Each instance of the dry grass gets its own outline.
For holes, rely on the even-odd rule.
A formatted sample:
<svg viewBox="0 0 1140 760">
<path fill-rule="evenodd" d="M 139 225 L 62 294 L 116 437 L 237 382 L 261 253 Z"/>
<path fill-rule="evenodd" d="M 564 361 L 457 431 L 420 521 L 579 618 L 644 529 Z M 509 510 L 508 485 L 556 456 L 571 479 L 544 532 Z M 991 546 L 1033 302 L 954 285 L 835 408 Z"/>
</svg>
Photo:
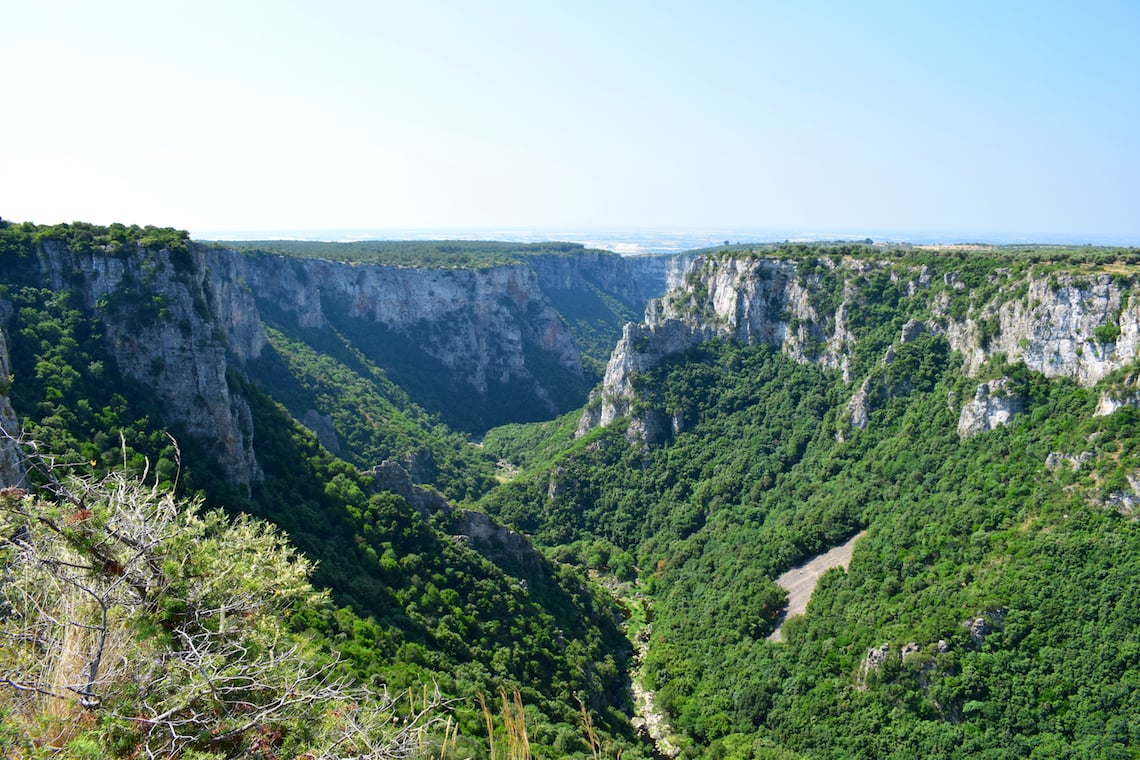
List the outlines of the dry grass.
<svg viewBox="0 0 1140 760">
<path fill-rule="evenodd" d="M 508 699 L 505 689 L 500 689 L 501 715 L 506 741 L 506 748 L 505 760 L 527 760 L 531 757 L 523 704 L 518 689 L 514 690 L 512 699 Z M 495 717 L 481 692 L 477 697 L 488 733 L 489 753 L 491 760 L 495 760 L 501 756 L 496 754 L 495 729 Z"/>
</svg>

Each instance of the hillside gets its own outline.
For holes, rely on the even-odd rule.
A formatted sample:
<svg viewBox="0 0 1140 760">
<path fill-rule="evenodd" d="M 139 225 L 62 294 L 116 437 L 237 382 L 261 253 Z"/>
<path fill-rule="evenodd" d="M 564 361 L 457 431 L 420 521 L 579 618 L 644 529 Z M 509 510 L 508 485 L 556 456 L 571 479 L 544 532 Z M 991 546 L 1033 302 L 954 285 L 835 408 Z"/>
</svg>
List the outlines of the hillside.
<svg viewBox="0 0 1140 760">
<path fill-rule="evenodd" d="M 331 601 L 291 607 L 288 629 L 339 655 L 347 678 L 382 681 L 394 692 L 435 683 L 458 735 L 448 757 L 502 756 L 523 723 L 533 757 L 652 756 L 656 750 L 635 732 L 631 680 L 638 680 L 677 734 L 670 742 L 686 757 L 1131 757 L 1140 746 L 1140 621 L 1133 581 L 1140 570 L 1140 366 L 1140 252 L 1130 249 L 1026 247 L 943 251 L 845 244 L 730 246 L 670 259 L 634 261 L 578 247 L 483 244 L 252 244 L 250 250 L 195 243 L 173 229 L 78 225 L 49 228 L 0 223 L 0 371 L 9 359 L 5 430 L 16 420 L 49 464 L 99 481 L 111 469 L 280 526 Z M 779 642 L 768 640 L 788 602 L 778 576 L 858 536 L 847 568 L 824 572 L 803 616 L 788 619 Z M 6 484 L 21 483 L 52 502 L 43 464 L 21 473 L 28 454 L 6 446 L 0 454 Z M 43 726 L 87 726 L 95 714 L 74 700 Z M 0 713 L 0 743 L 28 737 L 22 712 Z M 195 750 L 250 757 L 253 732 L 222 748 L 202 739 Z M 281 722 L 281 752 L 298 728 Z M 447 754 L 436 725 L 430 753 Z"/>
<path fill-rule="evenodd" d="M 817 757 L 1066 756 L 1071 752 L 1136 752 L 1140 662 L 1130 644 L 1140 633 L 1140 607 L 1130 589 L 1139 557 L 1136 350 L 1140 311 L 1135 252 L 1001 252 L 987 258 L 876 251 L 847 246 L 713 254 L 694 263 L 683 286 L 649 309 L 644 324 L 628 326 L 573 441 L 536 464 L 482 502 L 488 511 L 553 545 L 567 545 L 587 565 L 636 568 L 654 611 L 643 678 L 694 754 L 721 757 L 775 756 L 778 748 Z M 766 640 L 784 610 L 785 594 L 773 581 L 781 573 L 861 532 L 848 570 L 825 573 L 803 617 L 788 621 L 781 645 Z"/>
<path fill-rule="evenodd" d="M 494 460 L 413 400 L 380 365 L 393 356 L 369 354 L 368 329 L 376 313 L 352 316 L 351 295 L 366 293 L 361 306 L 381 310 L 381 291 L 360 289 L 380 282 L 413 310 L 407 319 L 430 336 L 455 333 L 457 311 L 471 329 L 455 351 L 510 368 L 505 384 L 526 408 L 528 393 L 583 375 L 580 363 L 559 364 L 559 356 L 580 357 L 572 333 L 539 288 L 537 271 L 526 264 L 487 270 L 423 271 L 411 280 L 349 264 L 306 270 L 307 260 L 243 254 L 196 244 L 174 229 L 73 225 L 51 228 L 5 224 L 0 225 L 4 359 L 10 359 L 8 434 L 24 441 L 24 452 L 5 451 L 15 466 L 39 451 L 48 467 L 99 477 L 113 469 L 277 525 L 314 565 L 313 582 L 332 591 L 332 606 L 294 609 L 291 624 L 335 648 L 353 678 L 384 681 L 393 692 L 435 684 L 456 707 L 451 716 L 461 735 L 477 742 L 487 731 L 475 696 L 517 692 L 528 707 L 532 732 L 564 747 L 587 747 L 580 710 L 572 695 L 583 694 L 595 732 L 618 744 L 637 744 L 621 711 L 628 700 L 623 685 L 628 651 L 609 597 L 592 593 L 584 572 L 548 561 L 523 538 L 455 502 L 485 493 L 494 483 Z M 460 302 L 435 313 L 399 287 L 445 287 Z M 56 500 L 42 466 L 32 468 L 25 485 L 19 465 L 5 471 L 5 485 L 23 484 L 48 501 Z M 67 709 L 52 707 L 43 732 L 56 730 L 54 720 L 83 721 L 84 712 L 73 699 Z M 461 363 L 446 382 L 465 389 L 470 368 Z M 552 337 L 547 348 L 522 334 L 538 325 Z M 456 398 L 481 416 L 476 388 Z M 344 297 L 326 293 L 341 286 Z"/>
</svg>

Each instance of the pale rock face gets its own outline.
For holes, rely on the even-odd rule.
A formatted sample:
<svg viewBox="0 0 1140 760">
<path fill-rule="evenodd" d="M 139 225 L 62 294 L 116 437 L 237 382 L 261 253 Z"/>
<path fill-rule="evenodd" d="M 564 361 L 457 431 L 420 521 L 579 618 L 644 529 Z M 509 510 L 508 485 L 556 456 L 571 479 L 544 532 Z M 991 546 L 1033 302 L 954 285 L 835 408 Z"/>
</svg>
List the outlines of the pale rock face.
<svg viewBox="0 0 1140 760">
<path fill-rule="evenodd" d="M 197 275 L 200 279 L 212 322 L 224 333 L 227 351 L 241 365 L 259 357 L 267 345 L 267 341 L 250 287 L 241 276 L 242 270 L 237 259 L 228 252 L 207 248 L 196 249 L 199 264 Z"/>
<path fill-rule="evenodd" d="M 1010 361 L 1024 361 L 1026 366 L 1049 377 L 1068 377 L 1088 388 L 1111 372 L 1135 360 L 1140 346 L 1140 305 L 1132 292 L 1123 288 L 1108 275 L 1077 277 L 1069 273 L 1058 273 L 1053 278 L 1040 277 L 1029 280 L 1025 297 L 1004 301 L 996 311 L 1000 327 L 987 348 L 980 345 L 976 323 L 973 319 L 951 324 L 947 334 L 951 347 L 964 355 L 964 371 L 972 375 L 993 353 L 1004 352 Z M 1120 333 L 1113 343 L 1103 344 L 1096 339 L 1096 329 L 1111 323 L 1118 325 Z"/>
<path fill-rule="evenodd" d="M 962 438 L 967 438 L 1008 424 L 1014 416 L 1024 411 L 1024 399 L 1011 392 L 1011 384 L 1008 378 L 1002 378 L 989 382 L 979 384 L 973 400 L 964 405 L 959 417 L 958 432 Z"/>
<path fill-rule="evenodd" d="M 245 400 L 231 394 L 226 379 L 228 343 L 204 309 L 220 313 L 236 337 L 234 355 L 255 356 L 265 340 L 250 297 L 238 289 L 212 290 L 202 265 L 194 273 L 176 272 L 167 251 L 136 250 L 125 255 L 76 254 L 58 242 L 48 241 L 40 250 L 41 267 L 54 288 L 77 290 L 87 306 L 103 321 L 106 346 L 122 373 L 151 387 L 163 405 L 166 423 L 178 425 L 189 434 L 213 446 L 218 460 L 231 482 L 248 485 L 262 476 L 254 454 L 251 413 Z M 118 307 L 103 305 L 131 288 L 140 294 L 135 300 L 157 297 L 163 300 L 163 314 L 157 318 L 141 320 L 131 317 L 133 304 Z"/>
<path fill-rule="evenodd" d="M 915 340 L 927 331 L 924 324 L 914 319 L 910 319 L 904 325 L 901 331 L 900 342 L 905 344 Z"/>
<path fill-rule="evenodd" d="M 795 264 L 761 259 L 729 259 L 718 261 L 699 258 L 692 262 L 685 276 L 686 285 L 667 294 L 663 300 L 649 302 L 644 324 L 626 326 L 607 366 L 597 410 L 584 414 L 578 430 L 583 434 L 596 425 L 606 425 L 618 418 L 629 414 L 633 394 L 632 377 L 653 367 L 665 356 L 683 351 L 707 340 L 718 337 L 732 337 L 747 343 L 784 344 L 788 326 L 778 318 L 789 296 L 788 289 L 795 271 Z M 704 294 L 696 294 L 702 285 Z"/>
<path fill-rule="evenodd" d="M 547 393 L 526 363 L 526 346 L 538 347 L 574 376 L 582 376 L 581 356 L 572 333 L 541 290 L 536 271 L 529 264 L 507 265 L 477 269 L 429 269 L 310 260 L 264 254 L 245 256 L 228 251 L 241 278 L 258 300 L 294 315 L 302 327 L 325 327 L 333 308 L 350 317 L 383 326 L 385 330 L 413 337 L 418 347 L 483 394 L 491 383 L 527 383 L 541 399 Z M 547 274 L 555 282 L 571 285 L 575 282 L 569 260 L 565 268 L 550 263 Z"/>
<path fill-rule="evenodd" d="M 843 372 L 844 382 L 850 382 L 849 355 L 858 340 L 849 328 L 849 312 L 859 301 L 861 279 L 882 265 L 875 262 L 846 260 L 839 264 L 821 259 L 828 269 L 842 268 L 848 272 L 840 301 L 830 314 L 820 314 L 812 298 L 817 276 L 797 277 L 796 262 L 786 260 L 700 257 L 692 262 L 681 285 L 648 306 L 643 324 L 628 326 L 612 355 L 601 387 L 579 425 L 580 434 L 628 414 L 632 404 L 631 376 L 655 366 L 665 356 L 714 338 L 731 337 L 749 344 L 769 343 L 796 360 Z M 1014 284 L 1007 269 L 993 275 L 1004 287 L 995 300 L 959 320 L 948 317 L 949 295 L 935 293 L 928 302 L 932 319 L 925 323 L 911 319 L 901 328 L 900 343 L 912 342 L 925 332 L 945 335 L 952 349 L 963 356 L 963 371 L 973 376 L 996 352 L 1051 377 L 1067 377 L 1089 388 L 1112 372 L 1135 361 L 1140 353 L 1140 299 L 1134 289 L 1106 274 L 1083 276 L 1063 272 L 1026 278 L 1024 295 L 1007 296 Z M 963 430 L 1002 424 L 1018 411 L 1017 401 L 990 394 L 967 405 L 963 413 Z M 926 266 L 914 269 L 903 290 L 911 297 L 920 296 L 935 280 Z M 861 387 L 848 404 L 848 418 L 858 427 L 867 424 L 867 391 Z M 1139 394 L 1105 396 L 1097 413 L 1109 413 L 1123 403 L 1138 404 Z M 1107 343 L 1097 338 L 1097 331 L 1108 324 L 1118 329 L 1118 337 Z M 942 274 L 944 285 L 959 290 L 966 286 L 955 272 Z M 981 321 L 996 322 L 996 329 L 983 346 Z"/>
<path fill-rule="evenodd" d="M 812 303 L 810 289 L 796 278 L 797 268 L 794 261 L 757 258 L 699 258 L 691 262 L 682 286 L 669 292 L 664 298 L 650 302 L 642 325 L 627 325 L 607 367 L 601 390 L 579 423 L 579 434 L 629 414 L 633 395 L 631 377 L 656 365 L 664 356 L 681 352 L 712 338 L 733 338 L 747 344 L 767 344 L 779 347 L 795 360 L 841 371 L 847 379 L 848 349 L 855 342 L 847 326 L 849 300 L 858 292 L 852 287 L 846 288 L 834 314 L 819 314 Z M 643 425 L 656 429 L 658 425 L 643 421 Z M 796 320 L 792 330 L 788 318 Z"/>
<path fill-rule="evenodd" d="M 1133 473 L 1126 475 L 1127 488 L 1116 490 L 1107 495 L 1104 502 L 1107 507 L 1115 509 L 1122 515 L 1136 519 L 1140 519 L 1140 474 Z"/>
<path fill-rule="evenodd" d="M 434 269 L 363 265 L 262 254 L 248 254 L 190 243 L 190 265 L 177 269 L 168 251 L 145 251 L 73 253 L 62 243 L 47 241 L 38 252 L 45 283 L 55 289 L 75 289 L 87 310 L 102 320 L 107 347 L 121 372 L 153 388 L 165 411 L 164 421 L 209 444 L 231 482 L 249 484 L 262 477 L 255 457 L 252 418 L 245 400 L 230 393 L 225 374 L 261 357 L 268 344 L 262 324 L 262 308 L 289 315 L 303 328 L 327 328 L 331 319 L 356 319 L 404 337 L 456 378 L 484 394 L 493 383 L 518 385 L 555 410 L 543 373 L 528 364 L 528 357 L 541 353 L 544 368 L 555 362 L 570 378 L 584 378 L 580 353 L 573 335 L 541 288 L 600 288 L 632 306 L 645 302 L 621 257 L 585 251 L 567 256 L 536 256 L 524 263 L 473 269 Z M 140 307 L 153 298 L 161 299 L 161 317 L 139 319 Z M 326 421 L 318 415 L 311 426 L 328 433 Z M 336 447 L 335 437 L 324 435 L 326 444 Z"/>
<path fill-rule="evenodd" d="M 551 255 L 530 256 L 526 260 L 529 267 L 534 270 L 540 285 L 543 289 L 567 290 L 581 290 L 596 286 L 630 306 L 643 306 L 647 298 L 662 295 L 668 288 L 664 283 L 644 282 L 635 273 L 630 260 L 615 255 L 597 251 L 583 250 L 565 256 Z M 666 271 L 674 267 L 677 256 L 663 257 Z"/>
<path fill-rule="evenodd" d="M 1102 394 L 1098 402 L 1097 408 L 1094 412 L 1094 416 L 1107 416 L 1112 414 L 1123 407 L 1140 407 L 1140 391 L 1133 394 L 1121 397 L 1116 396 L 1109 394 Z"/>
<path fill-rule="evenodd" d="M 20 429 L 18 420 L 8 398 L 6 389 L 11 375 L 9 352 L 5 332 L 0 329 L 0 382 L 4 389 L 0 396 L 0 488 L 18 486 L 22 484 L 26 475 L 26 470 L 23 464 L 22 453 L 18 444 Z M 5 302 L 0 305 L 0 322 L 6 322 L 11 307 Z"/>
<path fill-rule="evenodd" d="M 1140 377 L 1130 373 L 1122 382 L 1115 383 L 1110 387 L 1104 389 L 1099 398 L 1097 407 L 1093 416 L 1105 416 L 1110 415 L 1122 408 L 1127 407 L 1136 408 L 1140 407 Z"/>
<path fill-rule="evenodd" d="M 862 384 L 849 401 L 847 405 L 846 412 L 847 417 L 853 427 L 860 429 L 865 429 L 869 422 L 868 397 L 869 377 Z"/>
<path fill-rule="evenodd" d="M 624 257 L 630 275 L 643 299 L 656 298 L 681 285 L 685 271 L 695 257 L 691 254 L 639 254 Z"/>
<path fill-rule="evenodd" d="M 860 690 L 865 690 L 867 676 L 873 673 L 878 673 L 882 668 L 892 657 L 892 646 L 885 642 L 878 646 L 869 648 L 860 666 L 860 681 L 859 686 Z"/>
</svg>

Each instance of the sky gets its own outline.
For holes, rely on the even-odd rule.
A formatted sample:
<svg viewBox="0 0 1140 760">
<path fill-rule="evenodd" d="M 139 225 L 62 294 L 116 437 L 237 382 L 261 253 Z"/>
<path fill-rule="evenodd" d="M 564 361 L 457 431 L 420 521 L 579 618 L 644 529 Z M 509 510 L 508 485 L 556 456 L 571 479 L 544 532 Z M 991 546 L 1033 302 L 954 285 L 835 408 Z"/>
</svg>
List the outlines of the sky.
<svg viewBox="0 0 1140 760">
<path fill-rule="evenodd" d="M 0 0 L 0 217 L 14 221 L 154 224 L 203 231 L 339 229 L 771 229 L 943 231 L 948 235 L 1004 234 L 1140 241 L 1140 1 L 730 2 L 482 0 L 163 2 Z"/>
</svg>

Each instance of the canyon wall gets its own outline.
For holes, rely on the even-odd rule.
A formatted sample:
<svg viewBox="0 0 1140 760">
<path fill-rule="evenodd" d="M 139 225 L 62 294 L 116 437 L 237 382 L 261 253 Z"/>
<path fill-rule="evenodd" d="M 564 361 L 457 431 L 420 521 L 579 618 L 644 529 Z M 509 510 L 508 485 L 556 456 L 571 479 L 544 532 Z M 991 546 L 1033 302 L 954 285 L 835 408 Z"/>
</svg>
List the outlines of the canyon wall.
<svg viewBox="0 0 1140 760">
<path fill-rule="evenodd" d="M 859 378 L 853 376 L 854 361 L 864 341 L 874 341 L 884 364 L 890 362 L 895 346 L 924 333 L 943 336 L 962 359 L 962 370 L 974 376 L 996 355 L 1050 377 L 1066 377 L 1089 388 L 1113 372 L 1136 361 L 1140 347 L 1140 289 L 1134 279 L 1112 272 L 996 269 L 981 288 L 970 292 L 950 262 L 944 267 L 906 265 L 898 262 L 832 257 L 811 260 L 719 255 L 701 257 L 690 264 L 680 285 L 648 305 L 643 323 L 627 325 L 580 425 L 580 434 L 630 414 L 634 397 L 632 379 L 672 355 L 715 337 L 775 346 L 791 358 L 840 372 L 847 383 L 864 380 L 868 367 Z M 871 335 L 886 319 L 902 323 L 883 346 L 881 334 Z M 883 303 L 883 292 L 892 292 L 895 303 Z"/>
</svg>

